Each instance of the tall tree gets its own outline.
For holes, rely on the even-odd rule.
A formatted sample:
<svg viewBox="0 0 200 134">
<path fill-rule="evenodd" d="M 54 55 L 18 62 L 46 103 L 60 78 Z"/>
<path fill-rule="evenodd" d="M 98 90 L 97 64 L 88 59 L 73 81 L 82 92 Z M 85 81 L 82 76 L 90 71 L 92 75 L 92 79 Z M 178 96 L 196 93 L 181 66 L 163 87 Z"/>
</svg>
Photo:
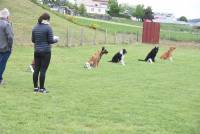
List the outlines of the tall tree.
<svg viewBox="0 0 200 134">
<path fill-rule="evenodd" d="M 146 19 L 150 20 L 154 19 L 153 12 L 151 7 L 147 7 L 144 11 L 144 18 L 142 19 Z"/>
<path fill-rule="evenodd" d="M 86 14 L 86 9 L 84 5 L 85 4 L 81 4 L 78 9 L 78 11 L 81 16 L 85 16 Z"/>
<path fill-rule="evenodd" d="M 127 4 L 121 4 L 119 5 L 120 11 L 120 13 L 126 13 L 132 15 L 135 11 L 135 7 L 133 6 L 131 6 Z"/>
<path fill-rule="evenodd" d="M 182 16 L 177 20 L 182 21 L 188 22 L 187 18 L 184 16 Z"/>
<path fill-rule="evenodd" d="M 75 5 L 74 3 L 73 10 L 74 8 L 74 12 L 76 15 L 79 14 L 79 8 L 76 3 Z"/>
<path fill-rule="evenodd" d="M 144 10 L 144 5 L 139 5 L 141 4 L 137 5 L 135 11 L 132 15 L 138 19 L 140 21 L 142 21 L 144 17 L 144 13 L 145 15 Z"/>
<path fill-rule="evenodd" d="M 118 4 L 117 0 L 109 0 L 108 3 L 108 14 L 112 16 L 118 16 L 119 14 L 120 9 Z"/>
<path fill-rule="evenodd" d="M 66 6 L 70 8 L 70 9 L 74 9 L 74 4 L 73 4 L 68 1 L 64 3 L 64 6 Z"/>
<path fill-rule="evenodd" d="M 44 4 L 50 4 L 48 3 L 58 5 L 63 5 L 68 1 L 66 0 L 42 0 Z"/>
</svg>

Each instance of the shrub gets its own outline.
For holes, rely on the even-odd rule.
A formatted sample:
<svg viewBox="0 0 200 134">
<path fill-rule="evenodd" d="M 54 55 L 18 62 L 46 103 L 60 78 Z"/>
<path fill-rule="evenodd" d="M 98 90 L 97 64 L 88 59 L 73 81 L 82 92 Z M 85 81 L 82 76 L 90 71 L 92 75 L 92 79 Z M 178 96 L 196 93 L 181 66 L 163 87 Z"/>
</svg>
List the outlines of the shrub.
<svg viewBox="0 0 200 134">
<path fill-rule="evenodd" d="M 97 29 L 97 24 L 96 23 L 92 23 L 89 27 L 89 28 L 96 29 Z"/>
</svg>

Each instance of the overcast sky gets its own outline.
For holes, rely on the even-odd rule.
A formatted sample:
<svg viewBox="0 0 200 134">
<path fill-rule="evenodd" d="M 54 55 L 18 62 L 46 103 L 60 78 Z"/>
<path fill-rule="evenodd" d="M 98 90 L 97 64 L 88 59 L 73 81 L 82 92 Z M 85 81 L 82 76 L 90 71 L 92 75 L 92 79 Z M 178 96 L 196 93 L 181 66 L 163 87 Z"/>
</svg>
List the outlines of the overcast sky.
<svg viewBox="0 0 200 134">
<path fill-rule="evenodd" d="M 146 6 L 144 7 L 151 6 L 153 10 L 153 12 L 157 12 L 170 13 L 174 14 L 176 18 L 180 17 L 181 16 L 185 16 L 189 19 L 200 18 L 200 0 L 118 0 L 119 3 L 126 3 L 130 5 L 135 5 L 142 4 Z M 69 0 L 72 1 L 74 0 Z"/>
<path fill-rule="evenodd" d="M 153 10 L 153 12 L 160 12 L 169 13 L 173 13 L 177 18 L 181 16 L 185 16 L 189 19 L 198 18 L 200 18 L 200 0 L 118 0 L 119 3 L 126 3 L 134 5 L 140 4 L 144 4 L 146 8 L 146 6 L 151 6 Z"/>
</svg>

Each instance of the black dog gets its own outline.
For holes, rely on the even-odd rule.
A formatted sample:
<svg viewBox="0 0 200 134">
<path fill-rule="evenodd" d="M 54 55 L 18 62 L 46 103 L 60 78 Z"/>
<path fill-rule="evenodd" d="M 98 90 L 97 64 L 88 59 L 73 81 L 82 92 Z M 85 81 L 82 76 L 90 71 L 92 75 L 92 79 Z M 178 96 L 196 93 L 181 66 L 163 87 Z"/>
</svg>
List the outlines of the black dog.
<svg viewBox="0 0 200 134">
<path fill-rule="evenodd" d="M 124 58 L 127 53 L 126 49 L 122 49 L 122 50 L 116 53 L 113 57 L 111 61 L 108 62 L 119 63 L 119 62 L 123 65 L 125 65 Z"/>
<path fill-rule="evenodd" d="M 152 63 L 155 62 L 155 58 L 158 52 L 159 48 L 160 47 L 154 47 L 148 54 L 144 60 L 139 59 L 139 61 L 144 61 Z"/>
</svg>

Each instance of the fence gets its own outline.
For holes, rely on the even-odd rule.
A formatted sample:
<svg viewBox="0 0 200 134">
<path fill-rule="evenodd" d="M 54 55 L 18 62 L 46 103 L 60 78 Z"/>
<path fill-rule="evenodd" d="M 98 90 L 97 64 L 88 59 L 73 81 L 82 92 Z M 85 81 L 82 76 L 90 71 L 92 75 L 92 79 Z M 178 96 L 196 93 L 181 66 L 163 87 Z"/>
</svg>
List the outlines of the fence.
<svg viewBox="0 0 200 134">
<path fill-rule="evenodd" d="M 186 42 L 190 41 L 195 42 L 200 42 L 200 32 L 186 32 L 182 31 L 184 32 L 178 31 L 162 30 L 161 29 L 160 35 L 160 39 L 163 40 L 178 41 L 188 41 Z"/>
<path fill-rule="evenodd" d="M 75 30 L 69 27 L 67 29 L 66 35 L 66 39 L 65 46 L 69 47 L 74 46 L 92 45 L 105 44 L 133 44 L 137 42 L 141 41 L 141 34 L 138 30 L 137 34 L 119 33 L 115 32 L 117 33 L 112 34 L 107 32 L 107 30 L 103 31 L 95 30 L 97 29 L 89 30 L 88 29 L 83 27 L 78 30 L 77 29 Z"/>
<path fill-rule="evenodd" d="M 107 32 L 107 30 L 103 31 L 101 31 L 84 27 L 69 27 L 69 26 L 62 29 L 55 29 L 54 34 L 60 37 L 60 39 L 58 43 L 59 46 L 71 47 L 76 46 L 90 45 L 107 44 L 134 44 L 138 42 L 141 42 L 142 38 L 142 32 L 141 30 L 136 32 L 137 33 L 117 33 L 119 32 L 111 33 Z M 176 41 L 193 42 L 200 43 L 200 33 L 188 32 L 183 32 L 167 31 L 161 30 L 160 33 L 160 42 L 167 41 L 171 41 L 178 42 Z M 30 30 L 28 33 L 22 29 L 26 29 L 28 28 L 24 26 L 20 26 L 18 30 L 19 32 L 15 36 L 15 44 L 20 45 L 24 45 L 31 44 L 31 39 L 30 41 L 31 33 L 31 28 L 29 28 Z"/>
<path fill-rule="evenodd" d="M 86 28 L 83 27 L 79 29 L 74 30 L 74 28 L 72 28 L 68 27 L 66 31 L 66 38 L 64 43 L 66 47 L 78 46 L 89 45 L 108 44 L 133 44 L 137 42 L 141 42 L 142 38 L 142 34 L 141 31 L 136 32 L 136 34 L 132 33 L 118 33 L 116 32 L 112 34 L 113 33 L 108 33 L 107 30 L 103 31 L 101 31 L 93 29 L 93 30 Z M 160 40 L 181 41 L 185 41 L 200 42 L 200 33 L 183 32 L 167 31 L 161 30 L 160 35 Z"/>
</svg>

